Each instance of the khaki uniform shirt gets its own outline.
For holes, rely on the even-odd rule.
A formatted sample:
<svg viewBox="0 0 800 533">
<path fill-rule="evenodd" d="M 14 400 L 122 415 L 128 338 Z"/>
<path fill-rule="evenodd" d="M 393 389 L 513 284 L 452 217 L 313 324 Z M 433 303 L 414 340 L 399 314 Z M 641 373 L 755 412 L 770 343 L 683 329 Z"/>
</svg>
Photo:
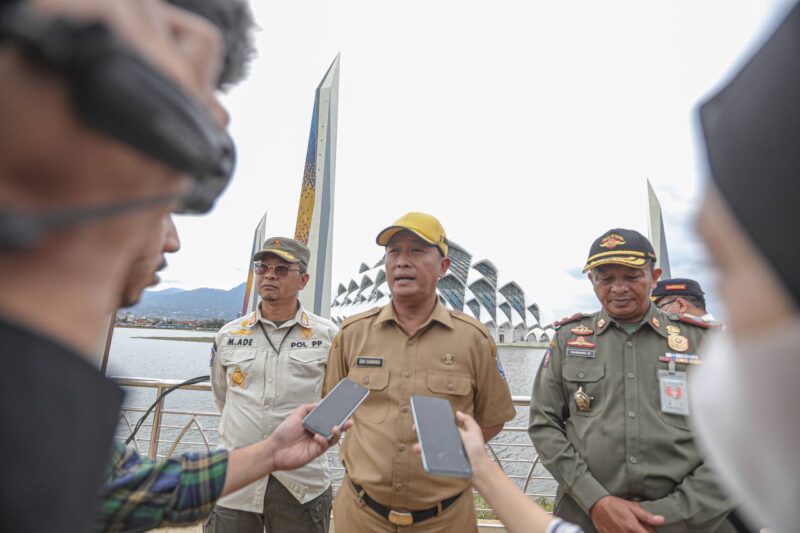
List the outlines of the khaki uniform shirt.
<svg viewBox="0 0 800 533">
<path fill-rule="evenodd" d="M 353 416 L 354 425 L 345 437 L 341 456 L 352 481 L 362 486 L 372 498 L 396 510 L 417 510 L 426 509 L 469 488 L 470 480 L 430 476 L 423 469 L 421 458 L 411 449 L 416 440 L 410 403 L 411 395 L 435 396 L 449 400 L 453 408 L 472 415 L 482 427 L 496 426 L 514 418 L 515 412 L 508 386 L 497 366 L 496 347 L 485 327 L 477 321 L 458 311 L 450 311 L 438 302 L 429 320 L 414 336 L 409 337 L 396 322 L 392 303 L 366 312 L 346 320 L 334 342 L 326 373 L 324 392 L 328 392 L 343 378 L 347 377 L 371 390 L 370 394 Z"/>
<path fill-rule="evenodd" d="M 265 439 L 297 406 L 320 400 L 327 358 L 337 328 L 331 321 L 307 312 L 300 306 L 295 317 L 279 327 L 261 316 L 260 309 L 225 325 L 216 336 L 211 372 L 212 389 L 215 402 L 222 415 L 220 423 L 220 448 L 242 447 Z M 306 503 L 323 493 L 331 483 L 327 456 L 324 454 L 306 466 L 289 472 L 276 472 L 271 475 L 281 482 L 300 503 Z M 263 511 L 267 477 L 219 500 L 219 504 L 225 507 L 259 513 Z M 262 324 L 272 343 L 268 342 L 258 322 Z"/>
<path fill-rule="evenodd" d="M 689 344 L 681 354 L 695 355 L 708 327 L 684 322 L 676 315 L 667 315 L 651 304 L 645 319 L 630 335 L 605 312 L 576 316 L 574 321 L 561 325 L 543 360 L 534 383 L 530 416 L 529 433 L 543 463 L 559 483 L 555 513 L 572 522 L 591 525 L 589 510 L 602 496 L 611 495 L 638 501 L 648 510 L 666 517 L 666 530 L 715 531 L 733 507 L 719 487 L 697 448 L 688 417 L 662 412 L 658 372 L 670 367 L 658 357 L 679 352 L 668 336 L 677 332 Z M 574 398 L 580 386 L 592 398 L 589 411 L 580 411 Z M 693 364 L 677 363 L 674 370 L 691 374 L 697 367 Z M 590 349 L 573 347 L 579 336 L 597 347 Z"/>
</svg>

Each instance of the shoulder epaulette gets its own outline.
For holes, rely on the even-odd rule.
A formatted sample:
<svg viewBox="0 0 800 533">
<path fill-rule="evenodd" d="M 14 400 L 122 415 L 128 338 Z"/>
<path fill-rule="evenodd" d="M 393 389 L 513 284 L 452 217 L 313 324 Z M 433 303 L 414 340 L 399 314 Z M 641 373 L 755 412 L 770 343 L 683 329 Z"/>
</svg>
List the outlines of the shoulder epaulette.
<svg viewBox="0 0 800 533">
<path fill-rule="evenodd" d="M 579 320 L 585 317 L 590 316 L 583 313 L 577 313 L 571 316 L 566 317 L 558 321 L 554 322 L 553 327 L 557 330 L 562 326 L 569 323 Z"/>
<path fill-rule="evenodd" d="M 469 324 L 477 329 L 487 338 L 492 339 L 491 335 L 485 325 L 478 320 L 471 316 L 463 312 L 456 310 L 450 310 L 450 313 L 453 318 L 457 319 Z"/>
<path fill-rule="evenodd" d="M 684 315 L 677 315 L 677 319 L 678 321 L 694 325 L 705 329 L 709 329 L 715 326 L 712 324 L 698 320 L 694 318 Z"/>
<path fill-rule="evenodd" d="M 342 322 L 339 329 L 343 329 L 353 323 L 363 319 L 374 315 L 380 312 L 380 307 L 376 307 L 349 317 Z"/>
</svg>

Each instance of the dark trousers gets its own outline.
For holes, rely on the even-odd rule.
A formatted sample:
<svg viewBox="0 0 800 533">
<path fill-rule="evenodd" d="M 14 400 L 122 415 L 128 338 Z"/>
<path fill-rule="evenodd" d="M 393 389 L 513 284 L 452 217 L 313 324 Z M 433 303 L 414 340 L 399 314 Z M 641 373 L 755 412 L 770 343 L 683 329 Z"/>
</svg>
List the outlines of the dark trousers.
<svg viewBox="0 0 800 533">
<path fill-rule="evenodd" d="M 329 528 L 332 502 L 332 492 L 330 487 L 318 497 L 304 504 L 299 503 L 289 491 L 274 477 L 270 477 L 267 486 L 262 513 L 249 512 L 227 508 L 217 505 L 212 511 L 204 527 L 205 533 L 327 533 Z"/>
</svg>

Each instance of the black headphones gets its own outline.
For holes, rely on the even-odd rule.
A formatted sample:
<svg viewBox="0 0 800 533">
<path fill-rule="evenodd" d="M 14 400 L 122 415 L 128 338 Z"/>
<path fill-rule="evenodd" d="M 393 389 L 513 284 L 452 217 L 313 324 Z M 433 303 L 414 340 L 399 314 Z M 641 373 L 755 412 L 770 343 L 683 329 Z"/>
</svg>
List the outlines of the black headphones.
<svg viewBox="0 0 800 533">
<path fill-rule="evenodd" d="M 207 213 L 230 181 L 235 163 L 235 147 L 227 132 L 218 127 L 208 112 L 174 82 L 166 77 L 126 45 L 104 23 L 35 14 L 20 1 L 0 10 L 0 45 L 12 44 L 32 63 L 60 75 L 67 86 L 73 107 L 85 125 L 139 150 L 150 157 L 193 176 L 195 185 L 189 197 L 181 198 L 185 213 Z M 100 218 L 175 200 L 175 196 L 165 196 L 92 209 L 66 210 L 60 213 L 27 215 L 0 209 L 0 249 L 30 245 L 53 228 L 85 220 Z"/>
</svg>

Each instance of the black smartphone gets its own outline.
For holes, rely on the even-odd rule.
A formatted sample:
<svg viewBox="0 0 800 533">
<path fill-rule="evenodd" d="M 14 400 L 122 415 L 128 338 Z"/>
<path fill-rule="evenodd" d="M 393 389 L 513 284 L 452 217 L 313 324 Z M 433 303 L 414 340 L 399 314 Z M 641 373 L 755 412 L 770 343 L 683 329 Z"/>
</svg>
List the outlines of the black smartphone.
<svg viewBox="0 0 800 533">
<path fill-rule="evenodd" d="M 412 396 L 411 400 L 412 410 L 424 468 L 430 474 L 440 476 L 468 478 L 472 476 L 472 470 L 456 425 L 454 412 L 448 400 L 440 398 L 421 396 Z"/>
<path fill-rule="evenodd" d="M 342 426 L 368 396 L 369 390 L 349 379 L 344 377 L 304 419 L 304 427 L 309 431 L 323 436 L 328 439 L 332 438 L 332 427 L 337 426 Z"/>
</svg>

